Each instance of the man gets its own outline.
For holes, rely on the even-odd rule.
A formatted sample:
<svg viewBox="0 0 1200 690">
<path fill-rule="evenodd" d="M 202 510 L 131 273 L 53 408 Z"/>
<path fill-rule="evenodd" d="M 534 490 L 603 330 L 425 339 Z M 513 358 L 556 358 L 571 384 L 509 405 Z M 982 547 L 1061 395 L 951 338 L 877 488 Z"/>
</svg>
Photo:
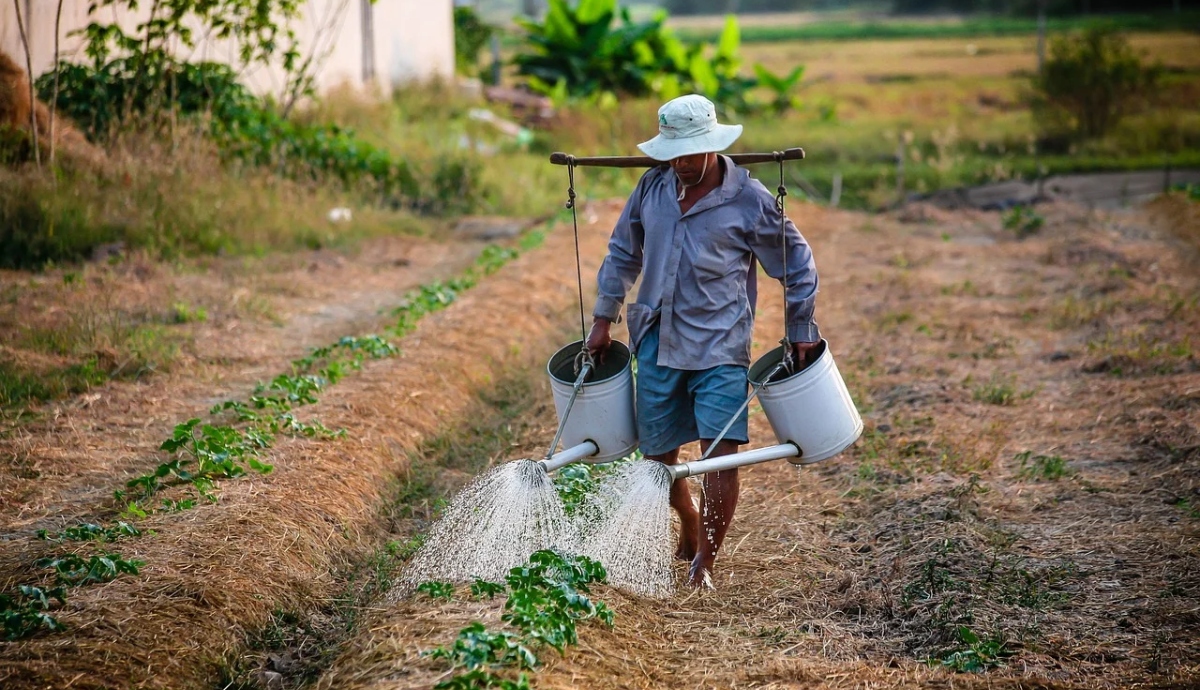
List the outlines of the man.
<svg viewBox="0 0 1200 690">
<path fill-rule="evenodd" d="M 729 147 L 742 133 L 742 126 L 718 124 L 713 103 L 698 94 L 674 99 L 659 108 L 659 135 L 637 147 L 652 158 L 669 163 L 648 171 L 639 181 L 615 227 L 598 277 L 599 291 L 587 347 L 600 358 L 611 342 L 609 331 L 639 273 L 642 279 L 636 301 L 625 306 L 632 348 L 637 358 L 636 410 L 641 449 L 648 459 L 677 464 L 680 446 L 698 439 L 704 453 L 740 407 L 748 393 L 747 380 L 756 291 L 755 258 L 772 278 L 786 280 L 788 303 L 787 335 L 798 363 L 806 360 L 821 338 L 813 317 L 818 278 L 810 247 L 789 220 L 784 231 L 773 194 L 729 159 L 716 153 Z M 675 482 L 669 498 L 682 526 L 676 557 L 691 562 L 689 584 L 712 589 L 712 568 L 734 514 L 739 492 L 738 469 L 704 475 L 702 511 L 698 514 L 685 481 Z M 748 440 L 746 411 L 742 411 L 710 456 L 733 454 Z"/>
</svg>

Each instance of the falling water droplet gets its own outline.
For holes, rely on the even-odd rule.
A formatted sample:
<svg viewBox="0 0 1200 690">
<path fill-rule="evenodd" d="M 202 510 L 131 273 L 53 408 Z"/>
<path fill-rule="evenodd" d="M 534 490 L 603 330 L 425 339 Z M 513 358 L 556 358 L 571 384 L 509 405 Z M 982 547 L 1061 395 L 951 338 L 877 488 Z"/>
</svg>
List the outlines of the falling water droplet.
<svg viewBox="0 0 1200 690">
<path fill-rule="evenodd" d="M 574 525 L 566 516 L 558 493 L 541 463 L 529 460 L 519 460 L 501 465 L 479 476 L 458 494 L 431 530 L 423 546 L 414 556 L 401 578 L 398 594 L 403 595 L 425 581 L 467 582 L 479 578 L 492 581 L 503 581 L 509 570 L 523 564 L 534 551 L 552 548 L 568 553 L 579 553 L 579 546 Z"/>
<path fill-rule="evenodd" d="M 646 596 L 661 598 L 671 594 L 675 585 L 671 566 L 673 537 L 669 504 L 669 494 L 672 481 L 670 473 L 660 463 L 652 461 L 635 461 L 614 469 L 603 477 L 596 491 L 576 513 L 584 554 L 599 561 L 606 568 L 609 584 Z"/>
</svg>

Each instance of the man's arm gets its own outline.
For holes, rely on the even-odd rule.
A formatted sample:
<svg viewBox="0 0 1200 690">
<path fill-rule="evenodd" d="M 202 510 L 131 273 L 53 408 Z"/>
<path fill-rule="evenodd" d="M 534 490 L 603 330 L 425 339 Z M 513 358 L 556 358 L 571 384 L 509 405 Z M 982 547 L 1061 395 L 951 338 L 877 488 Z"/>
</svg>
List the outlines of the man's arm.
<svg viewBox="0 0 1200 690">
<path fill-rule="evenodd" d="M 627 294 L 641 272 L 643 256 L 644 230 L 641 219 L 641 201 L 651 173 L 647 173 L 641 180 L 627 202 L 614 228 L 608 247 L 609 251 L 598 273 L 598 295 L 593 311 L 594 323 L 587 340 L 587 348 L 594 354 L 603 354 L 611 342 L 609 330 L 612 323 L 617 322 Z"/>
<path fill-rule="evenodd" d="M 752 250 L 768 275 L 786 284 L 787 308 L 786 336 L 794 346 L 794 353 L 801 362 L 816 354 L 814 350 L 822 337 L 814 318 L 816 296 L 818 289 L 818 276 L 811 248 L 790 219 L 785 219 L 776 208 L 774 198 L 759 184 L 756 218 L 747 218 L 747 227 L 756 229 L 749 234 L 748 241 Z M 785 272 L 785 245 L 786 249 L 786 277 Z"/>
</svg>

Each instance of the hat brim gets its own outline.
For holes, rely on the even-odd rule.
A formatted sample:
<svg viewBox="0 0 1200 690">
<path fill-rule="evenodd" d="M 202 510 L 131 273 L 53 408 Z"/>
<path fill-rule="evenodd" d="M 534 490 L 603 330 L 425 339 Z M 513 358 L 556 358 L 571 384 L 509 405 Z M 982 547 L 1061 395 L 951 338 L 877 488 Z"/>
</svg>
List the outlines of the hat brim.
<svg viewBox="0 0 1200 690">
<path fill-rule="evenodd" d="M 682 156 L 723 151 L 739 138 L 743 130 L 742 124 L 728 125 L 718 124 L 713 130 L 697 136 L 685 138 L 666 138 L 660 134 L 652 139 L 637 145 L 638 149 L 653 159 L 661 161 L 670 161 Z"/>
</svg>

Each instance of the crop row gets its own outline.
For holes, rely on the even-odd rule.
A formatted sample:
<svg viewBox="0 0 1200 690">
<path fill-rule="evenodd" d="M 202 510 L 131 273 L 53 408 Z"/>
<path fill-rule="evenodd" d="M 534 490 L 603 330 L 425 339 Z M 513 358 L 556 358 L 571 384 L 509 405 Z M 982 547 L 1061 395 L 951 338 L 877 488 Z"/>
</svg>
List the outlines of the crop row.
<svg viewBox="0 0 1200 690">
<path fill-rule="evenodd" d="M 212 407 L 209 423 L 195 417 L 178 424 L 159 448 L 168 456 L 153 471 L 134 477 L 113 493 L 118 520 L 108 524 L 82 523 L 54 532 L 38 530 L 37 538 L 50 542 L 106 543 L 144 536 L 148 532 L 132 524 L 155 513 L 191 510 L 201 502 L 218 503 L 217 484 L 251 473 L 268 474 L 274 467 L 261 459 L 279 435 L 335 440 L 346 431 L 329 429 L 316 420 L 302 421 L 295 414 L 296 408 L 316 403 L 321 392 L 361 367 L 365 360 L 392 357 L 400 351 L 388 338 L 400 338 L 412 331 L 422 317 L 451 305 L 458 296 L 544 238 L 540 230 L 526 234 L 517 249 L 489 245 L 463 274 L 455 278 L 423 285 L 407 294 L 399 307 L 393 310 L 394 323 L 382 335 L 348 336 L 292 362 L 291 371 L 257 385 L 247 400 L 226 400 Z M 61 631 L 66 627 L 49 612 L 66 603 L 69 588 L 110 581 L 123 575 L 137 575 L 144 562 L 107 552 L 87 556 L 71 552 L 38 559 L 33 567 L 50 572 L 34 581 L 0 593 L 0 614 L 6 640 L 22 639 L 41 631 Z"/>
</svg>

